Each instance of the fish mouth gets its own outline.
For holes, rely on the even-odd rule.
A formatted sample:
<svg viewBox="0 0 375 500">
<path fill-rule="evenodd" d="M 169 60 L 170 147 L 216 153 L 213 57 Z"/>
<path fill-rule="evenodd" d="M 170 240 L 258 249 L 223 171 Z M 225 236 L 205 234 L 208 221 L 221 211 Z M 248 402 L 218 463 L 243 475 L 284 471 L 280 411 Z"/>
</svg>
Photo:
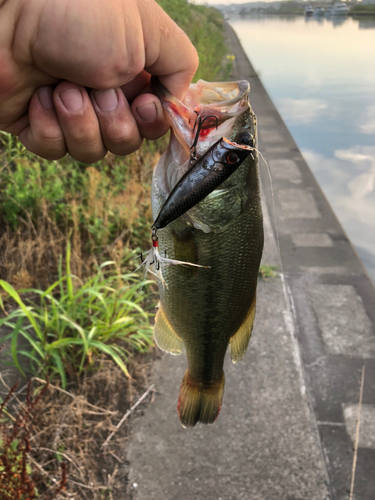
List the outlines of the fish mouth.
<svg viewBox="0 0 375 500">
<path fill-rule="evenodd" d="M 250 89 L 249 81 L 243 80 L 236 82 L 208 82 L 201 80 L 191 85 L 182 101 L 173 96 L 156 78 L 152 77 L 152 87 L 162 103 L 167 118 L 177 139 L 180 143 L 184 152 L 183 156 L 187 158 L 190 153 L 190 148 L 194 141 L 196 133 L 196 126 L 197 116 L 201 117 L 202 125 L 200 129 L 197 150 L 198 157 L 202 156 L 214 143 L 222 137 L 231 138 L 233 126 L 236 119 L 249 108 L 248 97 Z"/>
</svg>

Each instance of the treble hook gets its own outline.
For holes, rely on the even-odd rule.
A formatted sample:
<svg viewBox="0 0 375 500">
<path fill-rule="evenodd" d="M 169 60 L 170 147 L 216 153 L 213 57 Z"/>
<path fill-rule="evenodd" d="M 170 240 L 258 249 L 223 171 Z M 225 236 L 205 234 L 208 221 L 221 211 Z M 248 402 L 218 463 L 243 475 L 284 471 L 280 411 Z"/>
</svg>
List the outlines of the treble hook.
<svg viewBox="0 0 375 500">
<path fill-rule="evenodd" d="M 218 129 L 218 117 L 215 115 L 208 115 L 204 118 L 202 119 L 201 115 L 196 111 L 195 112 L 197 115 L 194 125 L 193 129 L 193 133 L 195 129 L 197 126 L 197 131 L 192 145 L 190 149 L 190 163 L 193 164 L 197 161 L 196 151 L 196 147 L 199 139 L 199 135 L 205 121 L 210 118 L 214 118 L 216 123 L 216 129 Z"/>
</svg>

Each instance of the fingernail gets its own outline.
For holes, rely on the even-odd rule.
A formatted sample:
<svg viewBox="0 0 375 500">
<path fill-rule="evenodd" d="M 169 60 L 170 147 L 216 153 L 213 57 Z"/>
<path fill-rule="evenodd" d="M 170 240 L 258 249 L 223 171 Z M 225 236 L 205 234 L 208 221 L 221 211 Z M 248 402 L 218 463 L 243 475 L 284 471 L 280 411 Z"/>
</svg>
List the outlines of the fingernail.
<svg viewBox="0 0 375 500">
<path fill-rule="evenodd" d="M 65 108 L 70 112 L 76 112 L 80 110 L 82 106 L 83 102 L 83 99 L 81 91 L 77 89 L 73 88 L 67 90 L 60 94 L 60 97 Z"/>
<path fill-rule="evenodd" d="M 112 89 L 108 89 L 110 90 L 103 90 L 98 92 L 94 95 L 95 99 L 96 102 L 99 108 L 103 111 L 111 111 L 115 109 L 118 105 L 118 98 L 116 90 Z"/>
<path fill-rule="evenodd" d="M 47 109 L 51 109 L 54 107 L 53 103 L 52 90 L 50 87 L 46 86 L 45 87 L 41 87 L 38 92 L 38 97 L 41 104 L 43 108 Z"/>
<path fill-rule="evenodd" d="M 136 108 L 139 115 L 141 119 L 147 122 L 155 120 L 157 117 L 157 109 L 155 103 L 150 103 Z"/>
</svg>

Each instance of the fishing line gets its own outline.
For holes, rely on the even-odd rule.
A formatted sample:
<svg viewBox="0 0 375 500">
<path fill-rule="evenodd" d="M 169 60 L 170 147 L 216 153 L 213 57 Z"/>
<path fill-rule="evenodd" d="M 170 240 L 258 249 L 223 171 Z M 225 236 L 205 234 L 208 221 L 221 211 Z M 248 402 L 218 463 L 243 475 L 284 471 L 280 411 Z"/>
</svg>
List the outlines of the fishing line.
<svg viewBox="0 0 375 500">
<path fill-rule="evenodd" d="M 306 387 L 304 377 L 302 370 L 302 358 L 298 342 L 296 336 L 296 329 L 293 311 L 294 309 L 293 302 L 290 291 L 286 284 L 285 273 L 281 253 L 280 241 L 276 215 L 275 198 L 271 171 L 269 166 L 262 153 L 255 148 L 253 148 L 260 156 L 266 166 L 267 171 L 270 183 L 272 202 L 272 209 L 275 231 L 275 235 L 279 261 L 281 270 L 280 276 L 282 285 L 283 293 L 286 305 L 286 316 L 284 313 L 284 320 L 288 331 L 292 339 L 294 349 L 293 356 L 296 364 L 300 369 L 298 370 L 300 375 L 300 387 L 301 395 L 304 396 L 306 392 Z"/>
<path fill-rule="evenodd" d="M 269 178 L 272 198 L 272 212 L 274 221 L 275 229 L 275 233 L 278 252 L 279 261 L 280 261 L 281 272 L 284 276 L 284 269 L 282 261 L 280 243 L 279 235 L 276 216 L 275 200 L 273 184 L 272 176 L 269 165 L 268 164 L 263 155 L 258 149 L 254 148 L 252 149 L 257 152 L 260 156 L 264 163 L 266 167 Z"/>
</svg>

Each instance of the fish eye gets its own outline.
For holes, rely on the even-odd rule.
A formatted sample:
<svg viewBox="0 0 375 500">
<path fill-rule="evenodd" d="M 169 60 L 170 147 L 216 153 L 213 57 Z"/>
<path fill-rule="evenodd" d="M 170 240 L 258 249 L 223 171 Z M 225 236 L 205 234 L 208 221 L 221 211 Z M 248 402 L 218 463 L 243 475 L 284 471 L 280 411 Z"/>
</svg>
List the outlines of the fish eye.
<svg viewBox="0 0 375 500">
<path fill-rule="evenodd" d="M 253 146 L 253 137 L 249 132 L 245 131 L 243 132 L 241 132 L 235 137 L 234 142 L 237 142 L 235 143 L 240 144 L 248 146 Z"/>
<path fill-rule="evenodd" d="M 226 162 L 230 164 L 233 164 L 237 163 L 239 158 L 238 157 L 236 153 L 232 152 L 233 153 L 229 153 L 226 157 Z"/>
</svg>

